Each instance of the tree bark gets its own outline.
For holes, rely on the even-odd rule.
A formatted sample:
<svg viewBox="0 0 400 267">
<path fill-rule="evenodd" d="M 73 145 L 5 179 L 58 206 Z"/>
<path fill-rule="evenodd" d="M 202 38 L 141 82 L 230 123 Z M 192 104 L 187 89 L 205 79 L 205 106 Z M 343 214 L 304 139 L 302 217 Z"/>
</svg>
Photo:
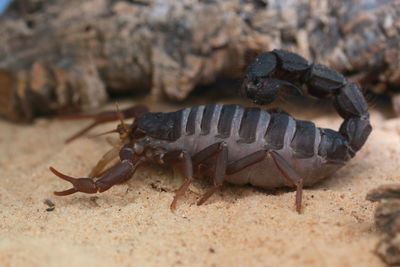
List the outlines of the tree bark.
<svg viewBox="0 0 400 267">
<path fill-rule="evenodd" d="M 287 49 L 300 54 L 306 58 L 332 67 L 350 76 L 354 80 L 377 92 L 394 92 L 400 85 L 399 51 L 400 15 L 400 2 L 395 0 L 319 0 L 285 0 L 253 0 L 201 0 L 147 0 L 134 1 L 112 0 L 52 0 L 15 0 L 0 22 L 0 115 L 16 121 L 28 121 L 40 115 L 91 109 L 106 101 L 108 92 L 133 91 L 147 89 L 156 98 L 166 97 L 176 100 L 184 100 L 196 85 L 213 83 L 218 77 L 240 78 L 246 65 L 258 53 L 278 48 Z"/>
</svg>

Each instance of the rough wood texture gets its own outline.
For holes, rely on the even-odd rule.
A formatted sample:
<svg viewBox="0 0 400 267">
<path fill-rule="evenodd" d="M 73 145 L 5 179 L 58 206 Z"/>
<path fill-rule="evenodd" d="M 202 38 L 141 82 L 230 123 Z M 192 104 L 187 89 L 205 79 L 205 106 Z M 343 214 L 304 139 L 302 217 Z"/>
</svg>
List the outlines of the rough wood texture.
<svg viewBox="0 0 400 267">
<path fill-rule="evenodd" d="M 375 202 L 380 202 L 375 212 L 375 223 L 382 234 L 382 238 L 376 248 L 376 252 L 389 266 L 399 266 L 400 262 L 400 184 L 394 184 L 390 185 L 383 185 L 369 192 L 366 199 Z"/>
<path fill-rule="evenodd" d="M 39 115 L 94 108 L 107 100 L 107 92 L 149 89 L 156 98 L 166 96 L 171 99 L 183 100 L 196 85 L 211 83 L 219 76 L 241 78 L 243 69 L 256 53 L 277 48 L 287 49 L 337 69 L 377 92 L 383 92 L 400 85 L 399 51 L 400 13 L 400 2 L 395 0 L 354 0 L 316 1 L 312 0 L 286 1 L 237 0 L 231 1 L 215 0 L 203 1 L 147 0 L 133 1 L 103 0 L 71 1 L 53 0 L 16 0 L 0 21 L 0 115 L 15 120 L 28 121 Z"/>
</svg>

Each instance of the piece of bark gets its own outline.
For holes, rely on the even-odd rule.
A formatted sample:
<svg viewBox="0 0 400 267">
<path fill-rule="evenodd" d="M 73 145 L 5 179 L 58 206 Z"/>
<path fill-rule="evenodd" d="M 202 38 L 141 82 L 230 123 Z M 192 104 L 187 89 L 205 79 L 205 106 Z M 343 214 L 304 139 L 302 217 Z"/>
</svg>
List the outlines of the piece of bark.
<svg viewBox="0 0 400 267">
<path fill-rule="evenodd" d="M 388 265 L 397 266 L 400 264 L 400 185 L 384 185 L 370 191 L 367 195 L 367 200 L 375 202 L 380 202 L 375 212 L 375 224 L 384 236 L 382 238 L 376 247 L 376 252 Z"/>
<path fill-rule="evenodd" d="M 205 0 L 201 1 L 149 0 L 133 1 L 111 0 L 64 1 L 60 0 L 15 0 L 0 21 L 0 115 L 15 120 L 28 121 L 39 115 L 90 109 L 106 101 L 108 92 L 134 91 L 148 89 L 157 100 L 165 96 L 171 99 L 184 100 L 196 85 L 212 83 L 218 77 L 240 78 L 246 65 L 255 54 L 277 48 L 287 49 L 300 54 L 309 60 L 328 65 L 349 75 L 351 79 L 374 91 L 387 92 L 389 88 L 399 88 L 400 82 L 400 33 L 400 3 L 395 0 L 323 0 L 319 1 L 307 0 L 289 1 L 267 0 Z"/>
</svg>

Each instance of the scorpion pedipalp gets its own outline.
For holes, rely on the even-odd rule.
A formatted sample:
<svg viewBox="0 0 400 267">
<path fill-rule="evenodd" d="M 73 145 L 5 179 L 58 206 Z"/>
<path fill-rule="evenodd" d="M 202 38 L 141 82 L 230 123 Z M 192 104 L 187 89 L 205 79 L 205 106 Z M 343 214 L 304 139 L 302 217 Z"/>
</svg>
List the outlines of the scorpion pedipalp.
<svg viewBox="0 0 400 267">
<path fill-rule="evenodd" d="M 61 173 L 52 167 L 49 168 L 54 174 L 60 178 L 69 182 L 73 185 L 73 188 L 69 189 L 65 191 L 58 192 L 54 192 L 55 196 L 56 195 L 62 196 L 72 194 L 77 192 L 81 192 L 91 194 L 99 192 L 103 192 L 107 190 L 116 184 L 119 184 L 126 181 L 131 178 L 134 173 L 139 165 L 142 161 L 140 159 L 134 160 L 133 150 L 128 145 L 124 145 L 119 153 L 121 162 L 115 166 L 103 176 L 99 180 L 94 181 L 90 178 L 75 178 Z"/>
<path fill-rule="evenodd" d="M 89 178 L 76 178 L 69 176 L 66 175 L 58 171 L 52 167 L 48 168 L 57 176 L 60 178 L 69 182 L 73 185 L 73 188 L 64 191 L 58 192 L 54 192 L 55 195 L 62 196 L 69 195 L 78 192 L 82 192 L 92 194 L 97 192 L 98 191 L 96 186 L 93 180 Z"/>
</svg>

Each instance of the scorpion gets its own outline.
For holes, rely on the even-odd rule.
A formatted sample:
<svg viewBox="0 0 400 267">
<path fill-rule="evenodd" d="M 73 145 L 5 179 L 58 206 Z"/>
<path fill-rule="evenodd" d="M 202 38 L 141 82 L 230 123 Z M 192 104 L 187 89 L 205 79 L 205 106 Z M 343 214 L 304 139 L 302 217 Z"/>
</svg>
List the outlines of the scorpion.
<svg viewBox="0 0 400 267">
<path fill-rule="evenodd" d="M 170 207 L 174 211 L 178 199 L 183 197 L 196 176 L 209 177 L 212 181 L 212 185 L 198 200 L 197 205 L 204 204 L 225 182 L 241 185 L 247 184 L 266 189 L 273 189 L 281 187 L 292 187 L 296 189 L 295 206 L 297 212 L 301 214 L 303 186 L 310 186 L 334 173 L 353 157 L 363 146 L 372 130 L 369 118 L 368 105 L 361 91 L 357 85 L 346 80 L 343 75 L 322 64 L 310 64 L 300 55 L 284 50 L 272 50 L 258 55 L 247 68 L 241 89 L 242 94 L 257 104 L 264 105 L 272 103 L 277 97 L 282 89 L 292 88 L 310 97 L 323 98 L 333 98 L 334 107 L 344 120 L 338 131 L 316 127 L 313 122 L 295 119 L 282 110 L 268 111 L 255 107 L 245 108 L 235 104 L 209 104 L 184 108 L 174 112 L 164 113 L 152 113 L 144 106 L 138 105 L 123 110 L 111 111 L 89 115 L 79 115 L 74 118 L 94 118 L 95 122 L 72 137 L 69 141 L 81 135 L 99 123 L 121 119 L 119 125 L 112 132 L 119 133 L 121 143 L 105 154 L 87 178 L 76 178 L 65 175 L 50 167 L 50 169 L 56 176 L 69 182 L 74 186 L 70 189 L 53 193 L 59 197 L 79 192 L 91 194 L 104 191 L 131 178 L 140 164 L 147 162 L 153 162 L 178 168 L 186 179 L 176 191 Z M 129 125 L 122 121 L 127 118 L 133 118 L 133 123 Z M 112 160 L 118 161 L 112 167 L 104 167 Z"/>
</svg>

